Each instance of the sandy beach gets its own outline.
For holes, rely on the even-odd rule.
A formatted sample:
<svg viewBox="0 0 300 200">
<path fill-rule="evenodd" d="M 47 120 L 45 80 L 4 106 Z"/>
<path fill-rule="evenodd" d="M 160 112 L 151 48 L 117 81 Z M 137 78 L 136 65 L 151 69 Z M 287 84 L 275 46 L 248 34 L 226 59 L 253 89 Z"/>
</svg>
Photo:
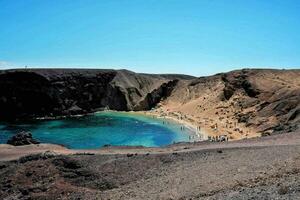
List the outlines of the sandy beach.
<svg viewBox="0 0 300 200">
<path fill-rule="evenodd" d="M 194 107 L 188 107 L 187 109 L 185 105 L 177 105 L 175 106 L 169 103 L 162 103 L 159 107 L 150 111 L 146 112 L 147 114 L 156 116 L 160 118 L 168 118 L 176 121 L 179 123 L 183 124 L 187 127 L 189 127 L 194 130 L 200 135 L 203 140 L 207 140 L 209 137 L 213 138 L 222 135 L 226 135 L 229 140 L 238 140 L 247 138 L 258 137 L 262 136 L 258 132 L 254 133 L 256 129 L 252 129 L 247 127 L 243 124 L 238 123 L 234 118 L 230 119 L 227 119 L 225 123 L 218 117 L 213 114 L 205 112 L 201 113 L 201 112 L 194 113 Z M 214 112 L 214 109 L 211 109 L 211 112 Z M 247 133 L 245 134 L 239 134 L 241 133 Z"/>
<path fill-rule="evenodd" d="M 208 139 L 208 135 L 202 130 L 199 129 L 199 126 L 190 122 L 191 121 L 183 120 L 182 118 L 174 116 L 175 115 L 169 115 L 169 113 L 165 112 L 167 113 L 158 112 L 154 109 L 150 111 L 148 111 L 130 112 L 130 113 L 143 115 L 148 116 L 159 119 L 164 123 L 174 123 L 178 124 L 181 129 L 182 132 L 185 132 L 182 134 L 188 134 L 191 136 L 190 141 L 190 142 L 203 141 Z M 185 131 L 185 129 L 187 129 L 190 131 Z"/>
</svg>

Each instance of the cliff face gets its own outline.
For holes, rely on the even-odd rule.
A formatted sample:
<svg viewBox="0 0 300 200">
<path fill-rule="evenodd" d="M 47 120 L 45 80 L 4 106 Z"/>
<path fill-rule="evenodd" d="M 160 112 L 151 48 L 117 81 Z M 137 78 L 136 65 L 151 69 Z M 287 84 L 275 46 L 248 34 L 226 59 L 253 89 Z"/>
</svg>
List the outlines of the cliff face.
<svg viewBox="0 0 300 200">
<path fill-rule="evenodd" d="M 269 134 L 275 131 L 292 131 L 299 128 L 300 121 L 300 117 L 299 113 L 300 109 L 300 70 L 287 70 L 282 71 L 278 70 L 259 70 L 255 71 L 245 70 L 231 73 L 228 76 L 225 75 L 222 77 L 225 84 L 224 91 L 224 95 L 228 85 L 235 85 L 233 88 L 242 90 L 244 96 L 237 100 L 238 102 L 238 107 L 242 112 L 234 114 L 239 122 L 243 123 L 247 126 L 253 126 L 265 134 Z M 233 91 L 233 97 L 234 95 L 235 91 Z"/>
<path fill-rule="evenodd" d="M 168 98 L 162 102 L 162 109 L 170 114 L 175 116 L 180 113 L 189 121 L 200 126 L 212 135 L 219 135 L 224 134 L 229 135 L 231 139 L 237 139 L 257 136 L 261 134 L 266 135 L 278 132 L 287 132 L 299 129 L 300 123 L 300 70 L 244 69 L 208 77 L 201 77 L 193 80 L 181 81 L 177 84 Z"/>
<path fill-rule="evenodd" d="M 149 109 L 155 105 L 149 95 L 156 91 L 160 91 L 167 84 L 175 79 L 174 77 L 170 78 L 156 75 L 139 74 L 124 70 L 92 70 L 58 69 L 31 69 L 29 70 L 9 70 L 0 72 L 0 108 L 1 112 L 0 119 L 5 120 L 25 119 L 37 117 L 65 115 L 86 113 L 106 108 L 125 111 L 134 110 L 142 110 Z M 156 102 L 169 93 L 160 92 L 156 97 Z"/>
<path fill-rule="evenodd" d="M 275 132 L 282 132 L 291 131 L 299 128 L 300 120 L 300 70 L 263 70 L 249 69 L 239 70 L 207 77 L 196 78 L 184 75 L 168 75 L 140 74 L 125 70 L 94 70 L 72 69 L 31 69 L 27 70 L 6 70 L 0 72 L 0 120 L 28 119 L 38 117 L 67 115 L 87 113 L 107 108 L 120 111 L 141 110 L 149 110 L 156 107 L 172 114 L 180 113 L 186 116 L 188 120 L 204 128 L 213 135 L 224 134 L 230 135 L 231 139 L 257 136 L 257 133 L 268 134 Z M 212 127 L 218 127 L 218 132 L 211 131 Z"/>
</svg>

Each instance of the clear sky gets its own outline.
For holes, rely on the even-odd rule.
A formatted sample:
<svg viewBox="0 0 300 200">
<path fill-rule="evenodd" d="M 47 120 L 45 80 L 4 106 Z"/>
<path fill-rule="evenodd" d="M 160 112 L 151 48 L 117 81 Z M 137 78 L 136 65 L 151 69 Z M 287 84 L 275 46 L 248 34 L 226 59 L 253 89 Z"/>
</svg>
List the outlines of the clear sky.
<svg viewBox="0 0 300 200">
<path fill-rule="evenodd" d="M 17 67 L 76 67 L 99 68 L 124 68 L 138 72 L 159 73 L 183 73 L 200 76 L 221 72 L 244 67 L 300 68 L 300 0 L 0 0 L 0 68 Z"/>
</svg>

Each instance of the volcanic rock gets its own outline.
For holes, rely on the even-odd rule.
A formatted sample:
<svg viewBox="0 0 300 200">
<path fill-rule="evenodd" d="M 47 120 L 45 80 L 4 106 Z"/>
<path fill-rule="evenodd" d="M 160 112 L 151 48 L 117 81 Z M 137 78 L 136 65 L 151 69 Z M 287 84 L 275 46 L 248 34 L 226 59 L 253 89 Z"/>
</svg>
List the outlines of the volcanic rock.
<svg viewBox="0 0 300 200">
<path fill-rule="evenodd" d="M 17 69 L 15 70 L 4 70 L 0 71 L 0 107 L 1 113 L 0 120 L 9 121 L 28 119 L 33 119 L 39 117 L 50 117 L 81 114 L 92 112 L 106 108 L 120 111 L 143 110 L 151 109 L 161 99 L 168 96 L 176 84 L 176 80 L 188 80 L 195 77 L 184 75 L 166 75 L 140 74 L 125 70 L 68 69 L 27 69 L 25 70 Z"/>
<path fill-rule="evenodd" d="M 23 131 L 19 133 L 10 138 L 7 142 L 7 144 L 14 145 L 14 146 L 18 146 L 34 144 L 38 144 L 41 143 L 36 140 L 32 138 L 32 134 L 29 132 L 25 132 Z"/>
</svg>

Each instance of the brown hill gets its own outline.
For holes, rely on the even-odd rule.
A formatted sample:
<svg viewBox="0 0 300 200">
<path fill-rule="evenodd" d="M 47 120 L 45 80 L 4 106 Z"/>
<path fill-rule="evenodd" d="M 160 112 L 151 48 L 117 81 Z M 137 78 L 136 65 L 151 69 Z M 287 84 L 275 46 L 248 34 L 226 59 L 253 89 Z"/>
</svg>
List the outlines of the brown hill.
<svg viewBox="0 0 300 200">
<path fill-rule="evenodd" d="M 269 134 L 276 132 L 283 132 L 295 130 L 299 128 L 300 120 L 300 70 L 282 70 L 260 69 L 244 69 L 208 77 L 202 77 L 192 80 L 183 80 L 178 82 L 171 95 L 165 100 L 160 103 L 160 107 L 156 109 L 157 113 L 171 116 L 183 119 L 200 127 L 210 135 L 219 135 L 224 134 L 229 135 L 230 139 L 239 139 L 243 138 Z"/>
<path fill-rule="evenodd" d="M 136 73 L 126 70 L 67 69 L 32 69 L 22 70 L 5 70 L 0 72 L 0 100 L 1 120 L 25 119 L 39 117 L 53 117 L 63 115 L 82 114 L 107 108 L 115 110 L 128 111 L 151 110 L 160 115 L 166 115 L 186 121 L 200 127 L 202 131 L 213 136 L 225 134 L 231 139 L 238 139 L 295 130 L 299 128 L 300 104 L 300 70 L 245 69 L 219 74 L 213 76 L 196 78 L 191 76 L 166 74 L 162 75 Z"/>
</svg>

